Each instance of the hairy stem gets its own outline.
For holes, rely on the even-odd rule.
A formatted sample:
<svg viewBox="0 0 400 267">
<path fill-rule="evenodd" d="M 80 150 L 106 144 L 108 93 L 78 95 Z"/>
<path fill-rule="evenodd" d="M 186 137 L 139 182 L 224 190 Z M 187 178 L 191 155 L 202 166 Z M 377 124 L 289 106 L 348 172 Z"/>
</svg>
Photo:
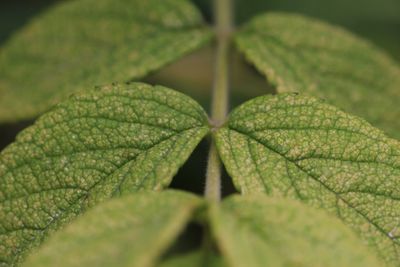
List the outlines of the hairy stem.
<svg viewBox="0 0 400 267">
<path fill-rule="evenodd" d="M 232 29 L 232 16 L 233 12 L 232 7 L 232 0 L 214 0 L 214 12 L 216 28 L 217 45 L 215 63 L 214 81 L 212 98 L 211 117 L 213 125 L 217 127 L 225 121 L 227 115 L 228 109 L 229 77 L 229 57 L 230 37 Z M 212 139 L 209 153 L 206 177 L 205 197 L 210 200 L 215 201 L 220 201 L 221 197 L 221 163 L 214 141 Z"/>
<path fill-rule="evenodd" d="M 210 200 L 215 201 L 219 201 L 221 198 L 221 164 L 215 144 L 213 140 L 212 139 L 208 158 L 208 163 L 207 167 L 206 180 L 205 197 Z"/>
</svg>

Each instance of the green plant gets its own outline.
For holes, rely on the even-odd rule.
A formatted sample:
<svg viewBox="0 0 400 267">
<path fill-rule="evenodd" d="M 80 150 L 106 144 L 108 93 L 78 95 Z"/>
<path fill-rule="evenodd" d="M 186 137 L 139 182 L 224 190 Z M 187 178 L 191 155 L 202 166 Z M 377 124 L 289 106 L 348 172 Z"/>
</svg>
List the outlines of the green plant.
<svg viewBox="0 0 400 267">
<path fill-rule="evenodd" d="M 272 13 L 259 16 L 237 31 L 233 30 L 231 1 L 215 0 L 215 29 L 206 26 L 197 10 L 187 0 L 85 0 L 61 3 L 34 20 L 6 44 L 0 54 L 0 122 L 7 122 L 30 118 L 43 113 L 37 121 L 18 135 L 16 141 L 3 150 L 0 156 L 0 263 L 5 266 L 149 266 L 400 266 L 400 142 L 386 136 L 380 127 L 392 137 L 400 138 L 399 103 L 400 67 L 379 49 L 341 29 L 303 16 L 281 13 Z M 135 82 L 146 74 L 209 42 L 214 37 L 216 44 L 215 78 L 210 118 L 200 105 L 188 96 L 164 87 Z M 234 43 L 277 90 L 278 94 L 255 98 L 234 109 L 228 117 L 229 55 Z M 206 136 L 211 137 L 204 199 L 184 191 L 164 190 L 198 144 Z M 187 224 L 194 221 L 204 226 L 202 245 L 184 253 L 171 253 L 170 249 Z M 221 161 L 241 194 L 221 200 Z M 95 85 L 116 80 L 122 82 L 85 91 Z M 67 99 L 73 89 L 77 92 Z"/>
</svg>

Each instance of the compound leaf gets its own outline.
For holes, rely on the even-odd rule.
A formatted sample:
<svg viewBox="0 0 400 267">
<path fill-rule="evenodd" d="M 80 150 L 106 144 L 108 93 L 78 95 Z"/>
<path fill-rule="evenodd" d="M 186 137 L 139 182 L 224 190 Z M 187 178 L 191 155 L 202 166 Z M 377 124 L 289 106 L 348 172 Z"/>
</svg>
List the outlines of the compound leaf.
<svg viewBox="0 0 400 267">
<path fill-rule="evenodd" d="M 115 266 L 150 267 L 154 265 L 165 250 L 169 247 L 191 218 L 194 211 L 203 201 L 193 195 L 177 191 L 167 191 L 160 193 L 137 193 L 112 200 L 100 205 L 89 211 L 64 229 L 53 236 L 35 253 L 30 254 L 23 266 L 35 267 L 54 266 L 66 267 L 81 266 Z"/>
<path fill-rule="evenodd" d="M 261 196 L 253 197 L 234 196 L 224 201 L 221 206 L 214 206 L 210 213 L 211 226 L 221 249 L 231 267 L 262 267 L 266 266 L 283 267 L 312 266 L 316 267 L 341 266 L 345 267 L 362 266 L 380 266 L 378 260 L 367 249 L 354 234 L 351 230 L 346 227 L 338 220 L 327 215 L 323 212 L 312 209 L 293 201 L 281 199 L 273 199 Z"/>
<path fill-rule="evenodd" d="M 400 67 L 384 53 L 369 43 L 338 27 L 332 26 L 317 20 L 298 15 L 279 13 L 269 13 L 254 19 L 241 30 L 237 36 L 236 42 L 240 50 L 244 52 L 249 61 L 255 64 L 258 70 L 265 75 L 272 84 L 276 86 L 278 92 L 302 92 L 313 96 L 325 98 L 331 103 L 342 108 L 346 111 L 364 118 L 374 125 L 386 131 L 393 137 L 400 138 L 400 109 L 398 104 L 400 100 Z"/>
<path fill-rule="evenodd" d="M 9 264 L 19 260 L 26 251 L 42 242 L 48 232 L 56 229 L 96 203 L 116 195 L 142 190 L 160 190 L 168 185 L 180 166 L 184 163 L 195 147 L 209 131 L 207 116 L 202 108 L 193 100 L 182 94 L 160 86 L 153 87 L 145 84 L 135 83 L 126 85 L 112 85 L 72 97 L 38 119 L 35 124 L 19 134 L 16 141 L 6 148 L 0 155 L 0 261 Z"/>
<path fill-rule="evenodd" d="M 63 99 L 74 91 L 114 82 L 124 82 L 139 78 L 199 47 L 209 40 L 211 35 L 200 14 L 190 2 L 185 0 L 78 0 L 59 3 L 34 19 L 25 27 L 11 38 L 0 50 L 0 122 L 5 122 L 31 118 L 49 109 L 51 105 Z"/>
<path fill-rule="evenodd" d="M 387 137 L 380 131 L 362 119 L 349 115 L 334 107 L 313 98 L 292 94 L 259 97 L 246 103 L 234 110 L 226 124 L 216 132 L 215 136 L 220 155 L 234 181 L 236 187 L 244 194 L 262 193 L 296 198 L 317 207 L 323 207 L 355 229 L 384 259 L 399 266 L 400 258 L 400 143 Z"/>
</svg>

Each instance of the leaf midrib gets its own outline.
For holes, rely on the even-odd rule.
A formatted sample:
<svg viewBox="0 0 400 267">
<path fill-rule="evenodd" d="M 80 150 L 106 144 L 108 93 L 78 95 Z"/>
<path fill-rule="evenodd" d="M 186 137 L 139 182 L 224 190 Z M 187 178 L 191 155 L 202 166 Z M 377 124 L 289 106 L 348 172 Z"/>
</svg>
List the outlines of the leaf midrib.
<svg viewBox="0 0 400 267">
<path fill-rule="evenodd" d="M 100 179 L 87 189 L 81 188 L 75 188 L 78 190 L 84 190 L 89 192 L 95 186 L 103 180 L 104 180 L 115 172 L 122 168 L 127 164 L 133 160 L 135 160 L 138 156 L 159 145 L 165 142 L 178 135 L 182 134 L 187 131 L 193 130 L 199 128 L 203 128 L 206 126 L 197 126 L 185 130 L 180 132 L 176 134 L 173 134 L 146 148 L 147 149 L 142 149 L 131 147 L 126 147 L 127 150 L 131 148 L 141 150 L 133 157 L 128 159 L 115 168 L 112 172 L 108 173 L 103 179 Z M 44 158 L 48 158 L 50 156 L 42 156 L 44 157 L 34 159 L 28 164 L 25 163 L 20 165 L 15 168 L 13 168 L 4 174 L 5 175 L 13 171 L 17 168 L 20 168 L 26 166 L 30 166 L 33 161 L 35 162 L 43 160 Z M 4 198 L 0 203 L 3 203 L 14 199 L 23 198 L 32 195 L 30 194 L 17 195 L 10 198 Z M 99 149 L 95 149 L 93 150 L 88 150 L 75 152 L 68 154 L 64 154 L 55 156 L 56 158 L 71 155 L 96 151 Z M 110 149 L 100 149 L 104 151 L 116 149 L 122 149 L 120 148 L 112 148 Z M 40 194 L 42 191 L 38 191 L 31 193 L 34 194 Z M 48 189 L 45 191 L 52 191 L 52 189 Z M 56 190 L 60 190 L 62 188 L 56 188 Z M 124 149 L 126 148 L 121 148 Z"/>
<path fill-rule="evenodd" d="M 56 223 L 66 216 L 68 216 L 68 212 L 73 206 L 78 205 L 79 202 L 83 200 L 84 202 L 90 195 L 90 191 L 94 188 L 100 183 L 104 181 L 114 173 L 125 166 L 125 165 L 130 163 L 130 162 L 136 158 L 141 154 L 147 152 L 147 150 L 154 148 L 164 142 L 166 142 L 172 138 L 177 136 L 178 135 L 173 135 L 169 137 L 165 139 L 164 139 L 151 147 L 149 147 L 146 151 L 139 153 L 133 158 L 130 159 L 123 163 L 115 170 L 102 179 L 100 179 L 95 183 L 87 189 L 84 191 L 87 193 L 80 195 L 82 196 L 78 196 L 68 208 L 62 212 L 60 212 L 60 216 L 55 219 L 50 221 L 45 227 L 41 228 L 32 228 L 29 230 L 35 231 L 39 231 L 44 232 L 52 225 Z M 202 126 L 200 127 L 194 127 L 186 130 L 179 133 L 179 135 L 184 133 L 185 131 L 194 130 L 198 128 L 206 128 L 206 126 Z M 4 235 L 6 235 L 11 232 L 9 231 L 4 233 Z M 80 206 L 81 210 L 85 208 L 85 206 Z M 20 197 L 22 197 L 22 198 L 30 195 L 25 195 Z M 18 255 L 14 255 L 14 258 L 19 256 Z M 3 262 L 10 263 L 9 261 L 5 261 Z M 55 190 L 59 190 L 62 188 L 58 188 Z M 48 191 L 52 191 L 50 188 L 49 190 L 45 190 Z M 35 193 L 40 194 L 40 191 Z M 115 187 L 118 188 L 119 184 Z M 114 192 L 112 195 L 116 192 L 114 190 Z M 20 230 L 24 230 L 25 228 L 24 229 L 20 229 Z M 79 190 L 81 189 L 76 189 Z"/>
<path fill-rule="evenodd" d="M 271 151 L 277 154 L 283 158 L 285 160 L 290 162 L 296 166 L 300 171 L 304 173 L 315 181 L 322 185 L 327 191 L 335 195 L 335 197 L 343 201 L 349 208 L 353 210 L 359 215 L 372 225 L 383 235 L 396 245 L 400 247 L 400 241 L 390 238 L 383 228 L 382 228 L 378 225 L 372 221 L 364 214 L 358 210 L 353 206 L 344 198 L 339 194 L 332 190 L 331 188 L 321 181 L 315 176 L 310 174 L 304 169 L 294 161 L 285 157 L 285 155 L 276 150 L 270 146 L 263 143 L 251 136 L 246 133 L 236 129 L 229 127 L 228 128 L 228 129 L 236 132 L 246 137 L 251 139 Z"/>
</svg>

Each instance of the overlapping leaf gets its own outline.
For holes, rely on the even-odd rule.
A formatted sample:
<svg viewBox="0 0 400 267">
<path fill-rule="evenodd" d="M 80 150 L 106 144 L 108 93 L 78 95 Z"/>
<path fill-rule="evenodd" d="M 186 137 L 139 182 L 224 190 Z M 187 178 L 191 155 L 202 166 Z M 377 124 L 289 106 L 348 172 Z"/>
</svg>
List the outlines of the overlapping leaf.
<svg viewBox="0 0 400 267">
<path fill-rule="evenodd" d="M 153 87 L 145 84 L 135 83 L 127 85 L 112 85 L 71 98 L 43 116 L 31 127 L 19 134 L 16 141 L 5 149 L 0 155 L 0 263 L 10 264 L 19 260 L 26 250 L 40 243 L 48 232 L 69 221 L 88 207 L 104 199 L 127 192 L 143 190 L 159 190 L 168 185 L 179 167 L 183 164 L 197 144 L 209 131 L 206 113 L 196 102 L 184 95 L 160 86 Z"/>
<path fill-rule="evenodd" d="M 200 14 L 189 1 L 183 0 L 76 0 L 59 3 L 36 18 L 8 41 L 0 50 L 0 122 L 31 118 L 46 110 L 54 103 L 70 95 L 72 91 L 85 89 L 97 85 L 108 84 L 115 81 L 123 82 L 138 78 L 176 59 L 200 46 L 209 39 L 210 35 L 204 24 Z"/>
<path fill-rule="evenodd" d="M 91 210 L 64 229 L 56 234 L 35 253 L 30 255 L 24 265 L 28 267 L 63 266 L 69 267 L 78 266 L 111 266 L 150 267 L 154 265 L 165 250 L 169 247 L 191 218 L 194 211 L 202 203 L 201 199 L 189 194 L 177 191 L 166 191 L 161 193 L 138 193 L 120 198 L 114 199 Z"/>
<path fill-rule="evenodd" d="M 334 107 L 312 98 L 291 94 L 260 97 L 246 103 L 233 111 L 228 121 L 215 135 L 220 154 L 237 188 L 244 194 L 264 193 L 272 195 L 286 196 L 299 199 L 314 206 L 323 207 L 340 218 L 354 229 L 389 262 L 394 263 L 397 267 L 400 260 L 400 143 L 387 137 L 379 130 L 360 118 L 349 115 Z"/>
<path fill-rule="evenodd" d="M 235 196 L 224 201 L 221 206 L 214 206 L 210 213 L 212 227 L 218 242 L 231 267 L 261 267 L 268 266 L 281 267 L 310 266 L 317 267 L 340 266 L 345 267 L 364 266 L 376 267 L 381 265 L 354 234 L 337 220 L 320 211 L 316 211 L 292 201 L 266 198 L 260 196 L 252 198 Z"/>
<path fill-rule="evenodd" d="M 266 75 L 269 81 L 277 87 L 278 92 L 303 92 L 314 96 L 326 98 L 329 102 L 366 119 L 375 126 L 387 131 L 392 137 L 400 137 L 400 109 L 398 104 L 400 100 L 400 68 L 384 53 L 369 43 L 354 36 L 344 30 L 319 21 L 301 16 L 281 13 L 271 13 L 255 18 L 240 31 L 236 39 L 239 49 L 245 53 L 248 60 L 254 63 L 260 72 Z"/>
<path fill-rule="evenodd" d="M 193 252 L 191 252 L 181 255 L 177 255 L 167 259 L 161 263 L 158 267 L 206 267 L 227 267 L 222 257 L 218 255 L 210 255 L 206 256 L 204 251 L 200 249 Z"/>
</svg>

